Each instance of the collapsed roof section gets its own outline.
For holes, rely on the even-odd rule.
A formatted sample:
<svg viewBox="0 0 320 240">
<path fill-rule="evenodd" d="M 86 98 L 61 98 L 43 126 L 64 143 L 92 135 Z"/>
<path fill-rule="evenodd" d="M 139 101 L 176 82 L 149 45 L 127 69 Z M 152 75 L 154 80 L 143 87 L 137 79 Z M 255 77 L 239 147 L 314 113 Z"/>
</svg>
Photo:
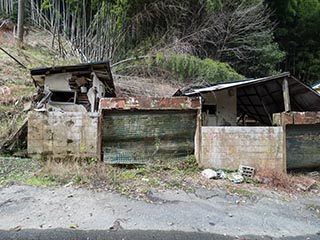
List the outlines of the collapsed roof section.
<svg viewBox="0 0 320 240">
<path fill-rule="evenodd" d="M 177 96 L 181 95 L 188 96 L 200 96 L 205 93 L 212 92 L 216 92 L 229 89 L 236 89 L 237 95 L 237 107 L 238 113 L 244 113 L 262 123 L 268 125 L 272 125 L 272 117 L 273 113 L 277 113 L 287 111 L 307 112 L 308 111 L 320 111 L 320 96 L 318 92 L 308 86 L 292 76 L 288 73 L 283 73 L 278 75 L 262 78 L 250 80 L 237 81 L 212 85 L 207 87 L 189 87 L 185 89 L 178 90 L 174 95 Z"/>
<path fill-rule="evenodd" d="M 115 97 L 115 89 L 109 63 L 110 62 L 107 61 L 103 62 L 88 63 L 75 65 L 58 66 L 39 68 L 34 68 L 30 70 L 31 75 L 34 81 L 36 86 L 43 88 L 45 83 L 45 77 L 49 75 L 59 74 L 64 73 L 71 73 L 75 76 L 83 76 L 87 75 L 90 76 L 93 72 L 105 86 L 106 90 L 106 97 Z"/>
</svg>

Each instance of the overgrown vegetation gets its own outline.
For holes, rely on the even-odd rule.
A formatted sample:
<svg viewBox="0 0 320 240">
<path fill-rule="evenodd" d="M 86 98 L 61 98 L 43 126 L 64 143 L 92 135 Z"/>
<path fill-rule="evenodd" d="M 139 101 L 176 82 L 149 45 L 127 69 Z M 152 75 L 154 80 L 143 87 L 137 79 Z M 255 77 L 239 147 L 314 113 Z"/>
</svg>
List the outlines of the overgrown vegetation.
<svg viewBox="0 0 320 240">
<path fill-rule="evenodd" d="M 26 41 L 30 44 L 25 45 L 24 49 L 20 49 L 15 46 L 14 37 L 11 32 L 3 31 L 0 30 L 0 43 L 2 48 L 3 48 L 25 65 L 28 69 L 25 69 L 20 66 L 12 59 L 2 51 L 0 51 L 0 129 L 0 149 L 4 140 L 6 139 L 21 126 L 27 114 L 28 108 L 23 111 L 25 103 L 30 103 L 35 99 L 36 91 L 29 73 L 29 68 L 45 66 L 69 64 L 78 62 L 76 58 L 70 57 L 67 59 L 63 58 L 58 52 L 56 47 L 50 48 L 49 44 L 51 37 L 47 32 L 37 30 L 32 32 L 26 37 Z"/>
<path fill-rule="evenodd" d="M 291 193 L 305 192 L 298 189 L 299 184 L 308 183 L 315 180 L 319 182 L 320 179 L 315 178 L 311 178 L 305 175 L 285 175 L 280 173 L 268 172 L 261 173 L 257 179 L 241 184 L 235 184 L 227 180 L 207 179 L 203 177 L 194 156 L 190 156 L 187 160 L 181 161 L 158 161 L 143 165 L 107 165 L 94 159 L 81 160 L 56 161 L 50 160 L 44 161 L 7 157 L 0 157 L 0 186 L 4 186 L 12 183 L 39 186 L 55 186 L 59 185 L 68 186 L 78 186 L 98 191 L 107 191 L 116 192 L 129 198 L 151 202 L 156 201 L 152 196 L 152 192 L 167 190 L 182 190 L 192 192 L 199 188 L 209 189 L 223 189 L 231 193 L 247 199 L 255 200 L 260 195 L 268 194 L 262 191 L 261 186 L 272 191 L 284 192 L 289 198 Z M 315 185 L 313 189 L 319 192 L 320 186 Z"/>
<path fill-rule="evenodd" d="M 57 184 L 54 179 L 47 176 L 39 176 L 35 173 L 41 169 L 41 163 L 30 159 L 17 158 L 7 157 L 0 157 L 0 186 L 6 185 L 14 183 L 20 183 L 37 186 L 48 186 Z"/>
<path fill-rule="evenodd" d="M 273 32 L 275 21 L 270 20 L 270 11 L 263 0 L 231 0 L 223 1 L 217 0 L 203 1 L 195 0 L 189 1 L 167 0 L 162 1 L 154 0 L 148 0 L 128 1 L 124 0 L 110 1 L 105 0 L 101 1 L 93 0 L 76 1 L 70 0 L 43 0 L 39 1 L 31 0 L 26 6 L 29 23 L 48 29 L 59 41 L 59 35 L 65 36 L 72 42 L 73 48 L 81 57 L 82 61 L 94 61 L 111 59 L 113 63 L 135 56 L 142 56 L 156 52 L 176 54 L 189 54 L 204 59 L 210 59 L 230 64 L 236 71 L 248 77 L 256 77 L 270 75 L 277 71 L 277 65 L 284 57 L 273 37 Z M 15 7 L 8 8 L 9 3 L 0 5 L 0 10 L 13 14 Z M 64 53 L 64 48 L 58 48 Z M 15 0 L 9 0 L 10 4 Z"/>
<path fill-rule="evenodd" d="M 4 185 L 12 183 L 20 183 L 38 186 L 63 185 L 67 184 L 81 186 L 96 190 L 104 190 L 115 191 L 131 198 L 144 200 L 148 201 L 148 195 L 153 188 L 158 190 L 173 189 L 182 189 L 188 191 L 192 191 L 197 185 L 196 180 L 199 175 L 199 169 L 194 157 L 192 156 L 185 161 L 161 162 L 155 162 L 151 164 L 127 166 L 117 166 L 107 165 L 102 162 L 97 162 L 95 159 L 83 161 L 42 161 L 27 159 L 0 157 L 0 185 Z"/>
<path fill-rule="evenodd" d="M 119 67 L 114 69 L 114 71 L 121 74 L 134 75 L 138 75 L 167 78 L 172 79 L 177 79 L 181 82 L 204 83 L 211 83 L 222 82 L 230 80 L 240 80 L 245 78 L 239 74 L 226 63 L 218 62 L 208 58 L 203 60 L 194 56 L 186 54 L 168 54 L 158 53 L 158 54 L 140 59 L 134 59 L 126 64 L 123 64 Z"/>
</svg>

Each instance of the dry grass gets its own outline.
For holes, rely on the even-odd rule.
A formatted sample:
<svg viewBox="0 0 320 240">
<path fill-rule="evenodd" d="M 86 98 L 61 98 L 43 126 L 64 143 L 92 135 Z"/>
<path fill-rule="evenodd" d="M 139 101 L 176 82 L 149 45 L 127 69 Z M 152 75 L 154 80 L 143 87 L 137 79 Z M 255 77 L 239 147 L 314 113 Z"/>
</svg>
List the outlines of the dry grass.
<svg viewBox="0 0 320 240">
<path fill-rule="evenodd" d="M 193 156 L 188 159 L 189 160 L 172 162 L 157 162 L 152 164 L 123 166 L 106 165 L 105 163 L 93 160 L 79 161 L 60 161 L 48 160 L 44 162 L 42 168 L 35 174 L 41 178 L 49 178 L 62 185 L 70 183 L 98 191 L 108 190 L 109 191 L 114 191 L 132 198 L 140 200 L 151 201 L 148 197 L 152 189 L 164 190 L 167 189 L 182 189 L 188 191 L 193 191 L 193 189 L 200 186 L 201 182 L 199 180 L 200 172 Z"/>
<path fill-rule="evenodd" d="M 107 165 L 101 162 L 93 161 L 82 161 L 78 160 L 74 161 L 62 161 L 48 160 L 43 163 L 43 168 L 37 173 L 40 175 L 45 175 L 54 177 L 57 182 L 64 184 L 69 182 L 73 182 L 75 184 L 85 184 L 89 183 L 94 184 L 102 181 L 108 183 L 108 169 Z"/>
<path fill-rule="evenodd" d="M 267 170 L 260 172 L 257 177 L 258 181 L 273 189 L 284 191 L 290 193 L 295 193 L 301 191 L 305 191 L 309 190 L 312 186 L 316 186 L 317 181 L 313 178 L 309 176 L 301 174 L 287 174 L 277 171 L 273 170 Z"/>
</svg>

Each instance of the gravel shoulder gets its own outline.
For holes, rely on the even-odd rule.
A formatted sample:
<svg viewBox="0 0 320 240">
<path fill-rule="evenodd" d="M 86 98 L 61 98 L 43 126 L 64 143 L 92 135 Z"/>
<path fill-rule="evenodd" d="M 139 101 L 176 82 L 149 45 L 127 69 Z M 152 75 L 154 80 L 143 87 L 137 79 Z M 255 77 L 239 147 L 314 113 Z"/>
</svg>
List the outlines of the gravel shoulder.
<svg viewBox="0 0 320 240">
<path fill-rule="evenodd" d="M 0 230 L 41 229 L 53 229 L 57 228 L 85 230 L 157 230 L 212 233 L 234 236 L 249 235 L 267 235 L 273 237 L 312 235 L 318 236 L 320 232 L 320 215 L 307 206 L 320 206 L 320 200 L 318 196 L 300 196 L 295 199 L 285 199 L 282 195 L 267 196 L 259 193 L 255 198 L 244 198 L 223 190 L 214 190 L 198 189 L 193 193 L 189 193 L 179 190 L 153 191 L 149 197 L 153 199 L 153 203 L 148 203 L 143 201 L 131 200 L 116 193 L 106 191 L 96 192 L 82 188 L 68 187 L 38 187 L 19 185 L 13 185 L 0 189 Z"/>
</svg>

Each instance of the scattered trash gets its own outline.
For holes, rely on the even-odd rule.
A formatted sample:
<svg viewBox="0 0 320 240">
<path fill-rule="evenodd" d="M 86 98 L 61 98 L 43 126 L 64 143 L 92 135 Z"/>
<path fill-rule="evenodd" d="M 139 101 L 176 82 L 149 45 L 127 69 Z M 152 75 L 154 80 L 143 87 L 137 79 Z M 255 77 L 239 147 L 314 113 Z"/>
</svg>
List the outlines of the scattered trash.
<svg viewBox="0 0 320 240">
<path fill-rule="evenodd" d="M 226 179 L 227 178 L 227 174 L 222 170 L 220 168 L 220 171 L 219 169 L 217 173 L 219 178 L 222 179 Z"/>
<path fill-rule="evenodd" d="M 80 227 L 76 224 L 74 225 L 70 225 L 69 228 L 74 229 L 78 229 Z"/>
<path fill-rule="evenodd" d="M 300 189 L 304 191 L 306 191 L 310 190 L 311 187 L 316 184 L 316 181 L 314 180 L 312 181 L 308 182 L 310 183 L 303 184 L 301 183 L 295 185 Z"/>
<path fill-rule="evenodd" d="M 74 182 L 71 182 L 67 183 L 67 184 L 62 187 L 65 187 L 66 188 L 71 186 L 73 183 Z"/>
<path fill-rule="evenodd" d="M 169 222 L 168 224 L 169 226 L 173 226 L 175 224 L 173 222 Z"/>
<path fill-rule="evenodd" d="M 217 178 L 218 176 L 217 172 L 211 169 L 206 169 L 202 171 L 201 174 L 203 176 L 208 179 Z"/>
<path fill-rule="evenodd" d="M 253 177 L 255 172 L 255 168 L 249 166 L 239 165 L 239 169 L 238 170 L 240 174 L 244 177 L 251 178 Z"/>
<path fill-rule="evenodd" d="M 147 182 L 149 182 L 149 179 L 148 178 L 144 178 L 144 177 L 140 180 Z"/>
<path fill-rule="evenodd" d="M 241 174 L 237 172 L 234 172 L 228 175 L 228 179 L 232 182 L 236 183 L 236 184 L 244 182 L 244 178 Z"/>
<path fill-rule="evenodd" d="M 111 231 L 118 231 L 123 229 L 123 227 L 121 225 L 120 220 L 116 220 L 115 222 L 114 220 L 113 226 L 112 226 L 108 229 Z"/>
<path fill-rule="evenodd" d="M 19 225 L 15 227 L 10 229 L 12 231 L 18 231 L 22 230 L 22 226 Z"/>
<path fill-rule="evenodd" d="M 319 176 L 320 174 L 318 171 L 314 171 L 307 174 L 312 177 Z"/>
</svg>

